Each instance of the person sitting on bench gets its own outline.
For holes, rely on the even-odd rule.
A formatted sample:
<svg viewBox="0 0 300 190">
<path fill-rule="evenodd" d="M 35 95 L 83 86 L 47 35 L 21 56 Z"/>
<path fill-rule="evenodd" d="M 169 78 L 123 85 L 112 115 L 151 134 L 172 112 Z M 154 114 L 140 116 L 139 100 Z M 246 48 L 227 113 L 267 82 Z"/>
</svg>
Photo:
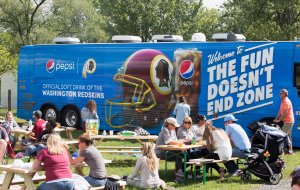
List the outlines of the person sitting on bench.
<svg viewBox="0 0 300 190">
<path fill-rule="evenodd" d="M 87 133 L 83 133 L 85 134 L 81 134 L 78 138 L 78 145 L 79 149 L 78 153 L 78 157 L 77 157 L 73 159 L 70 153 L 68 151 L 69 160 L 72 166 L 73 165 L 79 163 L 85 162 L 89 167 L 90 168 L 90 172 L 88 176 L 84 176 L 85 180 L 93 187 L 104 186 L 107 180 L 106 175 L 106 170 L 104 160 L 101 154 L 98 149 L 94 146 L 93 145 L 93 141 Z M 67 144 L 63 145 L 65 146 L 66 150 L 68 150 L 68 146 Z"/>
</svg>

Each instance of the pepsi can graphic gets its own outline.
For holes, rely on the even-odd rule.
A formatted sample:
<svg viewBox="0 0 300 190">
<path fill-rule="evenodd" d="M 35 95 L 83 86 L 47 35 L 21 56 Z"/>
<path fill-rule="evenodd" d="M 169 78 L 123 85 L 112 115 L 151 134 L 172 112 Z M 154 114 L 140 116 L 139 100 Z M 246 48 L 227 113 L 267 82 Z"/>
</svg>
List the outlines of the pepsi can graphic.
<svg viewBox="0 0 300 190">
<path fill-rule="evenodd" d="M 198 108 L 199 110 L 198 102 L 200 91 L 201 78 L 200 74 L 201 72 L 202 52 L 195 49 L 190 49 L 186 50 L 182 49 L 177 49 L 174 53 L 174 88 L 174 92 L 177 99 L 181 96 L 184 96 L 191 108 L 191 112 L 190 116 L 194 119 L 198 114 Z"/>
</svg>

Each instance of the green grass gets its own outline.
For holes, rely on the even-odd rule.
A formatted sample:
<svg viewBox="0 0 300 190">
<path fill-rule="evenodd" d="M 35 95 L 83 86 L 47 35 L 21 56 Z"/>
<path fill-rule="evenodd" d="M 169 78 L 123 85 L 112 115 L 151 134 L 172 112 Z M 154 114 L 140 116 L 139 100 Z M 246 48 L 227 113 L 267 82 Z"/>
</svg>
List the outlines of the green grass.
<svg viewBox="0 0 300 190">
<path fill-rule="evenodd" d="M 166 174 L 164 170 L 165 162 L 160 160 L 160 168 L 159 173 L 161 178 L 167 182 L 168 186 L 176 187 L 176 189 L 182 190 L 186 189 L 190 190 L 194 189 L 217 190 L 251 190 L 268 183 L 268 182 L 260 179 L 252 175 L 252 179 L 247 181 L 242 181 L 239 177 L 235 177 L 225 178 L 225 180 L 221 181 L 218 179 L 218 175 L 215 171 L 211 174 L 208 174 L 206 186 L 199 182 L 193 182 L 191 179 L 187 184 L 183 184 L 177 185 L 174 181 L 175 174 L 174 167 L 174 162 L 169 162 Z M 135 165 L 137 158 L 133 156 L 124 154 L 125 155 L 102 154 L 105 159 L 113 160 L 111 164 L 107 164 L 107 174 L 110 175 L 115 174 L 120 176 L 127 175 L 131 174 Z M 286 155 L 282 156 L 282 157 L 286 163 L 286 167 L 283 172 L 283 179 L 287 179 L 292 170 L 298 165 L 300 165 L 300 150 L 294 150 L 295 154 L 290 156 Z M 105 142 L 101 142 L 101 146 L 141 146 L 137 141 L 128 141 L 106 140 Z M 82 130 L 77 130 L 73 135 L 74 138 L 76 138 L 81 134 Z M 0 116 L 5 116 L 6 110 L 0 109 Z M 16 118 L 16 121 L 20 124 L 26 121 Z M 137 188 L 127 186 L 126 189 L 133 190 Z M 88 168 L 84 168 L 84 172 L 87 176 L 88 172 Z M 65 133 L 62 133 L 62 137 L 66 139 Z M 100 143 L 96 141 L 96 145 L 100 145 Z M 14 160 L 10 159 L 8 163 L 10 163 Z"/>
</svg>

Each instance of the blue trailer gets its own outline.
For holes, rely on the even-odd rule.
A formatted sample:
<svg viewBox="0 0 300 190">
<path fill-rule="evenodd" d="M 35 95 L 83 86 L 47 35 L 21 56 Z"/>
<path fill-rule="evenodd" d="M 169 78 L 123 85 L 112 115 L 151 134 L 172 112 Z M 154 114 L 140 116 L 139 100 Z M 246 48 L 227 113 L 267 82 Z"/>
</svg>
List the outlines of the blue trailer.
<svg viewBox="0 0 300 190">
<path fill-rule="evenodd" d="M 293 130 L 293 145 L 300 148 L 300 43 L 296 42 L 178 42 L 174 43 L 143 43 L 121 44 L 117 43 L 95 44 L 78 44 L 36 45 L 26 46 L 21 49 L 18 65 L 18 108 L 17 116 L 29 120 L 34 110 L 41 109 L 44 118 L 53 117 L 63 125 L 80 127 L 80 111 L 89 99 L 94 99 L 97 104 L 98 114 L 101 120 L 100 130 L 118 130 L 142 127 L 153 134 L 159 133 L 164 119 L 171 115 L 179 95 L 184 95 L 191 106 L 191 115 L 193 120 L 197 114 L 205 114 L 218 127 L 224 127 L 223 116 L 231 112 L 239 119 L 239 123 L 249 132 L 248 126 L 253 125 L 255 121 L 270 121 L 274 119 L 279 109 L 281 101 L 279 95 L 280 89 L 285 88 L 289 90 L 289 97 L 293 104 L 295 119 Z"/>
</svg>

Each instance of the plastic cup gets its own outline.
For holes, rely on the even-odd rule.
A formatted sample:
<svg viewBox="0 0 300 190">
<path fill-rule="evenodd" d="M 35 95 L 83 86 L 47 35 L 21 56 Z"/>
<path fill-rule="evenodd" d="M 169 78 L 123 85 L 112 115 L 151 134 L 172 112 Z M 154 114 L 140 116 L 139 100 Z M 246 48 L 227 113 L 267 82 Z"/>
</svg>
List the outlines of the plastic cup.
<svg viewBox="0 0 300 190">
<path fill-rule="evenodd" d="M 110 130 L 109 133 L 110 136 L 112 136 L 114 131 L 112 130 Z"/>
</svg>

